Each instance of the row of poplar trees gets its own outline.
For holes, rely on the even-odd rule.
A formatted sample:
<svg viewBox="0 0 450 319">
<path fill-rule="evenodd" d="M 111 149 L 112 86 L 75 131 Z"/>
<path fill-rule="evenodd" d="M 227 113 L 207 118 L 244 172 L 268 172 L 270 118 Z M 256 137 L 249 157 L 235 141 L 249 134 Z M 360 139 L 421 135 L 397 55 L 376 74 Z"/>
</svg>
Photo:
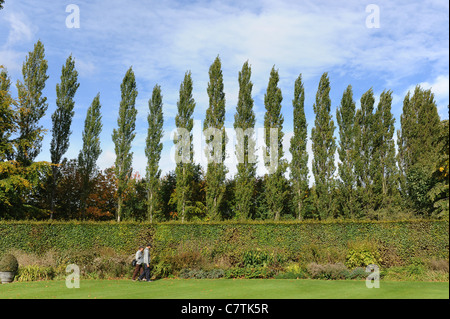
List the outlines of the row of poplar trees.
<svg viewBox="0 0 450 319">
<path fill-rule="evenodd" d="M 361 107 L 357 109 L 350 84 L 345 91 L 336 112 L 339 140 L 335 137 L 336 127 L 331 113 L 330 82 L 327 72 L 321 77 L 313 106 L 315 117 L 314 126 L 311 130 L 313 187 L 309 187 L 308 156 L 307 148 L 308 132 L 305 110 L 305 94 L 301 73 L 296 80 L 292 108 L 294 134 L 290 141 L 291 163 L 286 162 L 283 152 L 283 116 L 281 112 L 282 92 L 278 86 L 279 72 L 273 66 L 264 98 L 265 112 L 264 121 L 266 146 L 262 160 L 267 167 L 276 159 L 276 168 L 264 176 L 264 201 L 274 220 L 281 219 L 286 209 L 286 201 L 291 202 L 296 218 L 311 217 L 306 206 L 315 206 L 313 217 L 324 219 L 336 217 L 357 218 L 390 213 L 395 210 L 412 209 L 422 215 L 448 216 L 448 132 L 448 121 L 440 121 L 433 93 L 417 86 L 412 94 L 408 93 L 404 100 L 401 128 L 397 133 L 397 152 L 394 138 L 395 132 L 392 110 L 392 90 L 382 91 L 376 106 L 373 90 L 369 89 L 360 99 Z M 56 87 L 56 109 L 52 115 L 51 163 L 34 162 L 40 152 L 45 131 L 38 123 L 47 111 L 48 103 L 43 91 L 48 76 L 43 44 L 38 40 L 22 67 L 23 81 L 17 81 L 18 99 L 12 99 L 10 92 L 11 82 L 5 69 L 1 73 L 1 110 L 0 157 L 2 168 L 0 175 L 0 189 L 1 209 L 13 209 L 15 205 L 24 205 L 27 195 L 32 189 L 29 182 L 46 176 L 51 219 L 55 210 L 55 192 L 60 176 L 59 168 L 63 157 L 69 146 L 72 119 L 74 115 L 74 97 L 79 86 L 74 58 L 70 55 L 61 69 L 61 80 Z M 227 138 L 225 131 L 225 97 L 221 61 L 218 56 L 210 67 L 207 91 L 209 102 L 202 129 L 214 128 L 223 131 L 220 160 L 207 163 L 205 178 L 206 192 L 205 208 L 208 220 L 222 220 L 221 206 L 224 199 L 227 169 L 224 163 Z M 137 87 L 134 73 L 131 67 L 126 73 L 121 85 L 121 98 L 117 123 L 112 135 L 116 156 L 114 168 L 117 185 L 117 201 L 116 220 L 121 221 L 126 189 L 132 174 L 132 144 L 135 134 Z M 176 164 L 176 207 L 181 221 L 189 220 L 190 212 L 199 204 L 192 200 L 193 182 L 195 166 L 192 141 L 193 115 L 196 104 L 192 94 L 193 86 L 191 72 L 187 71 L 180 86 L 175 127 L 189 131 L 189 143 L 181 143 L 181 133 L 176 135 L 174 141 L 179 157 L 188 154 L 188 159 Z M 159 190 L 161 180 L 159 164 L 161 158 L 164 118 L 161 86 L 156 85 L 148 102 L 148 130 L 145 152 L 148 161 L 145 178 L 147 193 L 147 218 L 152 222 L 161 204 Z M 250 219 L 257 203 L 256 189 L 255 134 L 247 134 L 237 140 L 236 151 L 243 155 L 234 178 L 234 217 L 240 220 Z M 85 211 L 93 174 L 98 170 L 96 163 L 101 151 L 99 135 L 102 129 L 100 95 L 96 95 L 87 111 L 82 137 L 83 145 L 78 157 L 78 170 L 82 177 L 81 212 Z M 255 128 L 254 101 L 252 97 L 251 66 L 246 61 L 238 75 L 239 93 L 233 128 L 246 130 Z M 207 154 L 214 153 L 212 137 L 206 137 Z M 274 142 L 269 129 L 277 129 L 278 134 Z"/>
</svg>

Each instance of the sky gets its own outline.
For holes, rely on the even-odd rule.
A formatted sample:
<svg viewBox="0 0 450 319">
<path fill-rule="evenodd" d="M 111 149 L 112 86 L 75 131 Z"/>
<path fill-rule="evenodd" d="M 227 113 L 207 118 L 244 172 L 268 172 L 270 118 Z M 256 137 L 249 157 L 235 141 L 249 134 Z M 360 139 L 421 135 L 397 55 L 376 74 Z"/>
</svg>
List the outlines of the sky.
<svg viewBox="0 0 450 319">
<path fill-rule="evenodd" d="M 209 1 L 135 0 L 63 1 L 7 0 L 0 12 L 0 65 L 6 67 L 13 83 L 22 79 L 21 69 L 26 56 L 39 39 L 44 43 L 49 75 L 44 92 L 49 104 L 47 112 L 40 122 L 48 131 L 43 141 L 42 150 L 36 160 L 50 161 L 51 115 L 56 109 L 56 84 L 60 82 L 61 68 L 70 54 L 74 56 L 80 86 L 76 94 L 70 146 L 64 157 L 76 158 L 82 145 L 82 131 L 87 110 L 96 94 L 100 93 L 103 128 L 101 135 L 102 153 L 97 163 L 101 169 L 113 166 L 115 158 L 114 146 L 111 136 L 117 122 L 120 99 L 120 85 L 128 68 L 132 67 L 136 76 L 138 95 L 136 102 L 138 113 L 136 123 L 136 136 L 132 144 L 134 170 L 144 176 L 147 162 L 144 149 L 147 132 L 148 101 L 156 84 L 161 86 L 163 97 L 164 127 L 163 148 L 160 166 L 163 175 L 174 169 L 172 132 L 175 128 L 175 118 L 180 85 L 186 71 L 191 70 L 194 85 L 193 96 L 196 102 L 194 117 L 194 139 L 200 142 L 201 128 L 208 105 L 207 87 L 209 79 L 208 69 L 218 55 L 221 59 L 226 101 L 225 127 L 232 129 L 239 90 L 238 74 L 246 60 L 251 64 L 256 131 L 262 129 L 265 111 L 264 98 L 272 66 L 278 70 L 283 98 L 282 105 L 285 158 L 290 161 L 289 145 L 293 129 L 292 103 L 295 80 L 301 73 L 305 89 L 305 112 L 308 124 L 308 138 L 314 122 L 313 104 L 321 75 L 326 71 L 330 79 L 331 112 L 336 125 L 336 109 L 347 86 L 351 84 L 357 108 L 362 94 L 372 87 L 377 101 L 384 89 L 393 91 L 392 113 L 396 119 L 395 126 L 399 130 L 403 99 L 407 92 L 418 85 L 433 91 L 441 119 L 448 118 L 449 88 L 449 3 L 443 0 L 413 1 L 378 1 L 374 0 L 326 1 Z M 229 143 L 226 163 L 231 177 L 236 171 L 233 146 Z M 205 165 L 201 142 L 195 145 L 195 162 Z M 311 143 L 308 139 L 309 166 L 312 160 Z M 75 15 L 79 17 L 79 27 L 72 27 Z M 266 173 L 263 165 L 258 165 L 258 175 Z M 12 86 L 13 96 L 18 96 L 14 85 Z M 73 4 L 79 10 L 73 11 Z"/>
</svg>

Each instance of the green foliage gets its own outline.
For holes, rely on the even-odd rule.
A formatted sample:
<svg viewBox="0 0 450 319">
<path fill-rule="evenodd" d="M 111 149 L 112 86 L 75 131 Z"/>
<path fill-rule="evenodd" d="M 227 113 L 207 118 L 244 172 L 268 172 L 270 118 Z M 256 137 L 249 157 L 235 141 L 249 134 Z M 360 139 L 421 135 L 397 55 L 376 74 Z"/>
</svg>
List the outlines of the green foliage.
<svg viewBox="0 0 450 319">
<path fill-rule="evenodd" d="M 227 269 L 225 272 L 225 278 L 230 279 L 234 278 L 249 279 L 256 279 L 269 278 L 273 277 L 274 273 L 269 268 L 265 267 L 243 267 L 245 268 L 237 267 L 233 267 L 235 268 Z"/>
<path fill-rule="evenodd" d="M 260 266 L 264 267 L 266 266 L 273 261 L 273 256 L 265 252 L 260 250 L 254 251 L 255 250 L 245 251 L 244 253 L 242 261 L 242 265 L 245 267 L 255 267 Z"/>
<path fill-rule="evenodd" d="M 19 267 L 18 262 L 15 256 L 11 254 L 5 254 L 0 260 L 0 271 L 3 272 L 17 272 L 18 268 Z"/>
<path fill-rule="evenodd" d="M 264 97 L 264 103 L 266 111 L 264 117 L 265 141 L 265 149 L 263 152 L 264 164 L 268 172 L 266 179 L 266 187 L 265 191 L 266 197 L 266 202 L 269 210 L 273 215 L 274 220 L 279 220 L 283 211 L 285 210 L 285 202 L 288 194 L 287 189 L 286 180 L 284 176 L 287 168 L 287 162 L 283 158 L 284 154 L 283 149 L 283 138 L 284 134 L 282 130 L 284 121 L 284 118 L 281 112 L 281 103 L 283 98 L 281 90 L 278 86 L 279 78 L 278 70 L 272 67 L 266 93 Z"/>
<path fill-rule="evenodd" d="M 314 176 L 316 189 L 317 199 L 316 205 L 318 209 L 321 219 L 325 219 L 331 217 L 333 213 L 331 193 L 335 185 L 334 177 L 335 167 L 335 160 L 336 144 L 334 134 L 335 126 L 331 116 L 330 84 L 328 74 L 324 73 L 321 77 L 316 95 L 316 99 L 313 107 L 315 115 L 315 119 L 314 126 L 311 131 L 312 149 L 314 155 L 312 169 Z"/>
<path fill-rule="evenodd" d="M 221 68 L 221 62 L 218 55 L 209 69 L 209 81 L 207 91 L 209 98 L 209 104 L 203 126 L 207 144 L 206 153 L 208 161 L 206 176 L 206 211 L 210 220 L 216 221 L 221 219 L 221 213 L 220 208 L 222 204 L 225 188 L 225 181 L 227 169 L 224 163 L 226 153 L 225 151 L 227 138 L 224 125 L 225 117 L 225 96 L 223 82 L 223 76 Z M 215 136 L 210 135 L 210 129 L 217 133 Z"/>
<path fill-rule="evenodd" d="M 29 265 L 24 267 L 20 267 L 15 279 L 19 282 L 24 282 L 44 280 L 51 280 L 56 277 L 56 273 L 54 267 L 48 267 L 36 265 Z"/>
<path fill-rule="evenodd" d="M 0 218 L 8 219 L 15 218 L 41 218 L 47 215 L 46 211 L 42 209 L 33 202 L 33 197 L 46 180 L 51 170 L 51 164 L 47 162 L 35 162 L 27 166 L 23 166 L 20 162 L 14 161 L 9 161 L 5 162 L 0 162 Z"/>
<path fill-rule="evenodd" d="M 29 166 L 40 153 L 43 139 L 43 134 L 46 130 L 39 123 L 40 119 L 45 115 L 48 107 L 47 98 L 43 96 L 43 92 L 48 75 L 46 74 L 48 66 L 48 62 L 45 58 L 45 50 L 42 42 L 38 40 L 34 47 L 33 51 L 29 52 L 22 67 L 23 82 L 17 81 L 18 101 L 19 107 L 17 117 L 17 124 L 19 135 L 16 141 L 17 153 L 15 159 L 25 166 Z"/>
<path fill-rule="evenodd" d="M 237 165 L 236 184 L 234 195 L 236 199 L 235 208 L 235 214 L 237 219 L 244 220 L 248 219 L 251 215 L 254 209 L 254 203 L 253 198 L 255 190 L 256 162 L 255 149 L 256 145 L 254 133 L 255 119 L 253 108 L 254 101 L 251 95 L 253 85 L 250 80 L 251 74 L 251 68 L 246 61 L 239 73 L 239 94 L 235 117 L 234 126 L 237 138 L 236 149 L 236 154 L 238 161 Z"/>
<path fill-rule="evenodd" d="M 17 129 L 16 121 L 17 119 L 17 115 L 15 111 L 15 107 L 17 103 L 11 96 L 10 85 L 11 87 L 11 81 L 6 69 L 5 69 L 0 65 L 0 137 L 0 161 L 12 160 L 14 156 L 14 140 L 12 139 L 12 135 Z"/>
<path fill-rule="evenodd" d="M 339 207 L 339 215 L 348 218 L 354 218 L 356 206 L 355 199 L 355 193 L 354 189 L 356 185 L 355 168 L 355 112 L 356 106 L 353 97 L 352 87 L 349 85 L 343 94 L 340 105 L 337 109 L 336 113 L 336 117 L 339 127 L 339 143 L 338 152 L 340 163 L 338 164 L 338 168 L 340 180 L 338 183 L 339 191 L 340 196 L 337 199 Z"/>
<path fill-rule="evenodd" d="M 373 243 L 365 242 L 361 242 L 351 243 L 349 246 L 349 250 L 346 257 L 346 265 L 351 268 L 367 266 L 371 264 L 379 265 L 383 261 L 380 257 L 380 253 L 378 251 L 377 247 Z"/>
<path fill-rule="evenodd" d="M 115 145 L 116 160 L 115 161 L 115 171 L 118 182 L 118 206 L 116 214 L 117 220 L 120 221 L 123 207 L 123 198 L 127 185 L 132 173 L 132 162 L 133 154 L 131 151 L 131 144 L 135 136 L 135 126 L 137 111 L 135 107 L 136 98 L 138 93 L 136 87 L 135 75 L 131 67 L 130 67 L 125 75 L 121 85 L 121 100 L 119 110 L 119 114 L 117 122 L 118 128 L 113 130 L 112 139 Z"/>
<path fill-rule="evenodd" d="M 193 85 L 191 73 L 189 70 L 185 75 L 184 79 L 180 86 L 179 95 L 179 99 L 177 103 L 177 114 L 175 118 L 175 123 L 177 128 L 177 132 L 173 142 L 176 146 L 176 155 L 178 158 L 176 169 L 176 192 L 171 194 L 176 194 L 176 209 L 180 216 L 182 222 L 189 217 L 189 211 L 196 207 L 195 203 L 192 199 L 193 195 L 198 195 L 199 192 L 193 192 L 193 185 L 195 178 L 195 168 L 193 164 L 193 137 L 192 133 L 193 125 L 193 115 L 195 107 L 195 101 L 192 95 Z"/>
<path fill-rule="evenodd" d="M 300 74 L 295 82 L 293 105 L 293 112 L 294 134 L 290 141 L 290 151 L 292 155 L 292 159 L 290 165 L 290 174 L 293 187 L 293 198 L 296 214 L 300 221 L 305 213 L 305 200 L 307 196 L 309 179 L 308 181 L 308 166 L 307 137 L 307 124 L 304 107 L 305 94 L 301 74 Z"/>
<path fill-rule="evenodd" d="M 80 202 L 82 217 L 85 217 L 86 201 L 93 188 L 92 182 L 93 176 L 97 169 L 96 163 L 101 153 L 100 140 L 100 135 L 102 128 L 100 108 L 101 110 L 100 97 L 99 92 L 94 99 L 90 107 L 88 108 L 84 124 L 84 129 L 82 135 L 83 145 L 78 156 L 78 170 L 81 177 L 82 190 L 80 197 Z"/>
<path fill-rule="evenodd" d="M 148 103 L 149 107 L 148 122 L 148 132 L 146 142 L 146 147 L 145 152 L 147 159 L 146 175 L 148 196 L 148 206 L 147 219 L 152 223 L 154 213 L 156 212 L 160 203 L 160 199 L 158 195 L 159 191 L 161 170 L 159 168 L 159 162 L 161 157 L 162 145 L 161 140 L 163 136 L 163 113 L 162 109 L 163 107 L 161 89 L 159 85 L 156 85 L 153 90 L 152 97 Z"/>
</svg>

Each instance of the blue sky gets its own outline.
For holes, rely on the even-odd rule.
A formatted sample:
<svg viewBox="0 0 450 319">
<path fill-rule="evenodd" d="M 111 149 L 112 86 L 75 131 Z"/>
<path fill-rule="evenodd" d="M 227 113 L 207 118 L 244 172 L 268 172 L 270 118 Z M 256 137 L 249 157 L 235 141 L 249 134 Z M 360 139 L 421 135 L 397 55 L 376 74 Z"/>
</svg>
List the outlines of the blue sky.
<svg viewBox="0 0 450 319">
<path fill-rule="evenodd" d="M 441 118 L 448 118 L 447 107 L 449 103 L 449 9 L 447 1 L 238 1 L 136 1 L 61 1 L 7 0 L 0 14 L 0 65 L 6 66 L 14 84 L 21 77 L 21 66 L 27 54 L 39 38 L 45 45 L 49 77 L 44 93 L 48 98 L 49 108 L 41 123 L 50 130 L 44 138 L 42 151 L 37 160 L 50 160 L 51 116 L 55 109 L 55 88 L 60 79 L 61 68 L 70 53 L 75 57 L 80 85 L 75 98 L 76 103 L 69 149 L 65 156 L 69 158 L 76 157 L 81 147 L 81 137 L 86 111 L 96 94 L 100 92 L 103 121 L 101 144 L 103 151 L 97 163 L 102 169 L 113 165 L 115 157 L 111 135 L 116 123 L 120 99 L 120 84 L 127 69 L 132 66 L 136 76 L 138 88 L 136 134 L 132 149 L 134 153 L 133 168 L 144 175 L 146 163 L 144 150 L 147 131 L 148 100 L 155 84 L 161 85 L 163 96 L 165 123 L 164 146 L 160 165 L 164 174 L 176 166 L 170 155 L 173 145 L 170 135 L 175 126 L 174 120 L 180 84 L 187 70 L 191 70 L 194 83 L 194 96 L 197 105 L 194 115 L 198 131 L 203 121 L 208 103 L 207 89 L 209 67 L 217 55 L 221 57 L 226 98 L 226 126 L 232 128 L 238 93 L 238 73 L 247 59 L 252 67 L 253 94 L 258 128 L 263 127 L 264 107 L 263 101 L 272 65 L 279 70 L 283 101 L 285 156 L 289 159 L 289 140 L 292 135 L 292 104 L 294 81 L 301 72 L 305 83 L 305 109 L 309 132 L 314 125 L 313 105 L 319 80 L 323 72 L 328 72 L 330 79 L 333 120 L 344 89 L 351 83 L 357 105 L 362 94 L 372 87 L 377 97 L 385 88 L 393 91 L 393 112 L 399 129 L 403 98 L 407 91 L 419 84 L 433 90 Z M 76 4 L 80 10 L 80 28 L 66 28 L 66 6 Z M 371 13 L 365 10 L 370 3 L 379 7 L 379 28 L 368 28 L 365 21 Z M 231 161 L 229 165 L 230 175 L 236 170 Z M 198 150 L 196 155 L 197 161 L 202 161 Z M 261 166 L 259 173 L 265 173 Z"/>
</svg>

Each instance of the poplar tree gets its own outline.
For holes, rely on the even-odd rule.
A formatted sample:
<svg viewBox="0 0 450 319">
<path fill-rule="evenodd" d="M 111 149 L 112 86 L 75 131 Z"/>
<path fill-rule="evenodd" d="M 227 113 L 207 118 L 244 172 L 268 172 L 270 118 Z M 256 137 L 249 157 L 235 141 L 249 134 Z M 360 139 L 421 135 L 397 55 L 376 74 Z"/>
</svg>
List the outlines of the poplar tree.
<svg viewBox="0 0 450 319">
<path fill-rule="evenodd" d="M 247 60 L 244 64 L 238 78 L 239 82 L 239 93 L 235 116 L 234 126 L 237 136 L 236 151 L 236 155 L 238 159 L 237 168 L 235 192 L 235 211 L 237 219 L 244 220 L 250 218 L 254 207 L 254 197 L 256 170 L 255 151 L 256 144 L 254 135 L 255 117 L 253 106 L 252 89 L 253 85 L 251 81 L 251 69 Z"/>
<path fill-rule="evenodd" d="M 273 214 L 274 220 L 279 220 L 284 209 L 287 193 L 287 187 L 286 180 L 284 176 L 287 168 L 287 164 L 283 157 L 284 155 L 282 142 L 284 134 L 282 130 L 284 119 L 281 110 L 282 94 L 281 90 L 278 86 L 279 78 L 278 70 L 273 66 L 271 71 L 268 85 L 266 93 L 264 97 L 264 102 L 266 110 L 264 118 L 265 140 L 264 163 L 269 172 L 266 181 L 266 199 L 270 212 Z"/>
<path fill-rule="evenodd" d="M 374 117 L 373 113 L 375 100 L 372 88 L 363 94 L 360 101 L 361 107 L 356 111 L 355 120 L 355 169 L 357 192 L 358 200 L 361 206 L 362 212 L 363 214 L 373 207 L 373 172 L 370 170 L 375 166 L 372 164 L 373 152 Z"/>
<path fill-rule="evenodd" d="M 11 161 L 14 157 L 14 153 L 13 142 L 14 142 L 11 138 L 12 134 L 16 131 L 16 113 L 14 107 L 16 103 L 11 96 L 10 89 L 11 83 L 10 78 L 6 70 L 1 67 L 3 69 L 0 73 L 0 162 L 5 161 Z"/>
<path fill-rule="evenodd" d="M 145 153 L 147 157 L 147 167 L 146 171 L 147 177 L 148 204 L 147 209 L 147 217 L 150 222 L 153 222 L 153 217 L 158 207 L 159 202 L 158 197 L 161 170 L 159 168 L 159 162 L 161 158 L 161 153 L 163 146 L 161 141 L 163 134 L 163 113 L 162 109 L 163 107 L 161 89 L 159 85 L 156 85 L 153 90 L 151 99 L 148 102 L 149 107 L 148 122 L 148 133 L 146 141 L 146 148 Z"/>
<path fill-rule="evenodd" d="M 112 139 L 115 144 L 115 151 L 116 155 L 115 166 L 115 172 L 118 183 L 118 206 L 116 215 L 117 221 L 120 221 L 123 205 L 123 196 L 132 173 L 132 164 L 133 152 L 131 152 L 132 142 L 135 136 L 135 124 L 137 112 L 135 105 L 135 101 L 138 93 L 136 87 L 135 76 L 131 66 L 126 73 L 126 74 L 121 85 L 121 100 L 119 110 L 119 116 L 117 122 L 118 128 L 113 130 Z"/>
<path fill-rule="evenodd" d="M 50 148 L 52 167 L 50 203 L 50 219 L 53 218 L 55 207 L 55 195 L 57 183 L 59 176 L 59 165 L 63 156 L 69 148 L 69 138 L 71 134 L 71 130 L 70 129 L 74 113 L 73 109 L 75 104 L 74 99 L 75 94 L 80 84 L 77 82 L 78 74 L 75 68 L 75 62 L 71 55 L 67 59 L 65 65 L 62 66 L 61 83 L 56 85 L 56 105 L 57 107 L 55 111 L 52 115 L 52 138 Z"/>
<path fill-rule="evenodd" d="M 218 220 L 221 218 L 220 207 L 222 203 L 225 190 L 225 179 L 227 171 L 224 163 L 225 157 L 226 136 L 224 127 L 225 115 L 225 97 L 220 57 L 217 57 L 209 69 L 209 76 L 210 80 L 208 84 L 207 91 L 209 98 L 209 106 L 206 112 L 206 117 L 204 121 L 204 127 L 207 146 L 206 153 L 208 160 L 206 178 L 206 203 L 207 213 L 210 220 Z"/>
<path fill-rule="evenodd" d="M 195 107 L 195 101 L 192 95 L 193 83 L 190 70 L 185 75 L 184 79 L 180 86 L 179 95 L 179 99 L 177 103 L 178 112 L 175 118 L 175 122 L 177 129 L 177 134 L 175 137 L 174 142 L 176 146 L 176 153 L 178 157 L 176 168 L 176 180 L 177 210 L 180 215 L 181 213 L 181 220 L 183 223 L 187 216 L 187 212 L 191 203 L 190 199 L 192 196 L 192 189 L 191 185 L 193 180 L 193 158 L 194 154 L 193 149 L 193 138 L 192 131 L 194 122 L 193 121 L 193 114 Z"/>
<path fill-rule="evenodd" d="M 331 101 L 329 96 L 330 88 L 330 84 L 328 74 L 324 73 L 321 78 L 319 84 L 315 102 L 313 106 L 315 114 L 315 125 L 312 129 L 311 133 L 312 139 L 312 149 L 314 156 L 312 166 L 315 182 L 317 198 L 317 206 L 321 219 L 331 217 L 333 205 L 331 193 L 335 184 L 334 177 L 335 169 L 335 160 L 336 144 L 334 136 L 335 125 L 330 112 L 331 106 Z"/>
<path fill-rule="evenodd" d="M 293 108 L 293 126 L 294 134 L 290 141 L 290 151 L 292 155 L 292 159 L 290 165 L 290 173 L 294 194 L 294 202 L 298 218 L 300 221 L 302 218 L 303 203 L 306 197 L 308 189 L 308 172 L 307 133 L 307 123 L 304 108 L 304 104 L 305 96 L 301 73 L 295 81 L 294 94 L 294 98 L 292 102 Z"/>
<path fill-rule="evenodd" d="M 82 189 L 80 203 L 82 218 L 85 218 L 86 206 L 86 201 L 92 189 L 92 179 L 97 171 L 97 167 L 96 163 L 102 151 L 100 144 L 100 134 L 102 129 L 100 95 L 98 92 L 87 111 L 84 124 L 84 129 L 82 133 L 82 138 L 83 144 L 78 156 L 78 170 L 81 177 Z"/>
<path fill-rule="evenodd" d="M 398 170 L 396 164 L 395 143 L 393 138 L 395 131 L 395 119 L 391 111 L 392 99 L 392 90 L 385 90 L 381 93 L 379 102 L 374 117 L 375 121 L 374 126 L 374 154 L 372 164 L 372 169 L 375 173 L 374 178 L 374 191 L 376 195 L 377 203 L 376 209 L 385 208 L 391 206 L 393 197 L 397 193 L 398 187 Z"/>
<path fill-rule="evenodd" d="M 436 182 L 432 177 L 434 166 L 439 156 L 440 119 L 438 113 L 433 93 L 429 90 L 422 89 L 420 86 L 416 86 L 413 95 L 408 92 L 403 103 L 403 111 L 401 117 L 401 129 L 398 133 L 398 163 L 401 174 L 401 189 L 404 196 L 408 199 L 407 203 L 413 203 L 416 211 L 421 214 L 427 214 L 432 212 L 432 203 L 427 195 Z"/>
<path fill-rule="evenodd" d="M 43 127 L 39 125 L 39 121 L 45 114 L 48 108 L 47 98 L 43 96 L 43 90 L 45 87 L 45 83 L 48 78 L 47 72 L 48 64 L 45 58 L 45 51 L 44 46 L 40 40 L 34 46 L 34 50 L 29 53 L 22 67 L 23 82 L 18 81 L 17 84 L 19 106 L 17 123 L 19 136 L 17 140 L 17 161 L 25 166 L 29 166 L 39 154 L 41 150 L 43 135 L 45 131 Z"/>
<path fill-rule="evenodd" d="M 338 187 L 340 191 L 339 208 L 344 217 L 354 217 L 355 213 L 355 196 L 354 189 L 356 180 L 355 177 L 355 122 L 355 115 L 356 107 L 353 98 L 353 93 L 351 85 L 349 85 L 344 92 L 341 101 L 340 106 L 337 108 L 336 117 L 339 128 L 339 138 L 338 157 L 339 155 L 338 171 L 340 179 L 338 182 Z"/>
</svg>

